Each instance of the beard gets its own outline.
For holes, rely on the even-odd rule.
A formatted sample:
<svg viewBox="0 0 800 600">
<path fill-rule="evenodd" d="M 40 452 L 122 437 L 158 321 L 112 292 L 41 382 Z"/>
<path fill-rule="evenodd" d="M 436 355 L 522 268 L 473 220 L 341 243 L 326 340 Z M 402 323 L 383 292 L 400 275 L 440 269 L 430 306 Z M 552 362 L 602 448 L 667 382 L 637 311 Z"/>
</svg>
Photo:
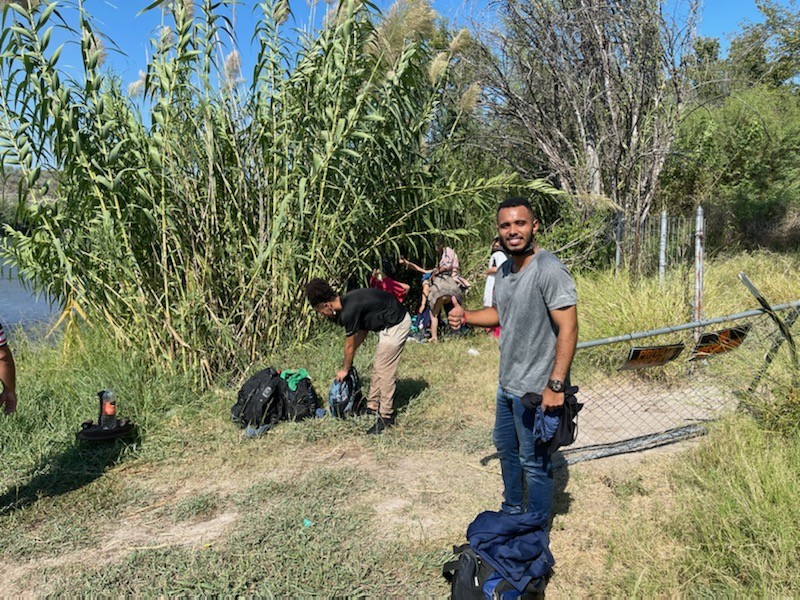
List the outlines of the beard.
<svg viewBox="0 0 800 600">
<path fill-rule="evenodd" d="M 506 253 L 512 256 L 516 256 L 525 255 L 533 252 L 534 248 L 534 237 L 535 236 L 531 235 L 528 240 L 524 247 L 517 249 L 510 249 L 501 238 L 501 245 Z"/>
</svg>

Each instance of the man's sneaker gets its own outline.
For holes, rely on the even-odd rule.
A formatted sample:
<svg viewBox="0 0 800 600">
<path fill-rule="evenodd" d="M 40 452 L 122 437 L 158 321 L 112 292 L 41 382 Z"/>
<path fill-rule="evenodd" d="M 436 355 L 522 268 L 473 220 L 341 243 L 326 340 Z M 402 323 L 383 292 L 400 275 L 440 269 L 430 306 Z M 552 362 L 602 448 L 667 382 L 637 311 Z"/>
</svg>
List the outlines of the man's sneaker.
<svg viewBox="0 0 800 600">
<path fill-rule="evenodd" d="M 395 422 L 394 415 L 390 416 L 392 417 L 386 418 L 382 417 L 378 417 L 375 423 L 366 433 L 369 435 L 375 435 L 382 434 L 385 430 L 390 428 L 394 426 Z"/>
</svg>

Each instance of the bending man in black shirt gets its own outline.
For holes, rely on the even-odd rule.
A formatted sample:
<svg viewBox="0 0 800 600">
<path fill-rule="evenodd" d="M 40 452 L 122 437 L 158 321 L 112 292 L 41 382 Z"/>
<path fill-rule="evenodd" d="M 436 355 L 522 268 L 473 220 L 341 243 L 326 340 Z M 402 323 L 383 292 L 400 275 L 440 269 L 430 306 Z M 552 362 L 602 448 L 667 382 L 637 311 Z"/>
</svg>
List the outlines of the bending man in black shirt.
<svg viewBox="0 0 800 600">
<path fill-rule="evenodd" d="M 390 293 L 375 289 L 357 289 L 340 296 L 323 279 L 313 279 L 306 285 L 306 296 L 314 310 L 344 327 L 346 332 L 343 368 L 335 374 L 338 381 L 344 379 L 352 365 L 355 353 L 370 331 L 379 332 L 379 340 L 374 357 L 372 378 L 367 403 L 368 410 L 377 415 L 377 422 L 366 433 L 379 434 L 394 424 L 393 399 L 396 387 L 396 374 L 402 352 L 410 330 L 410 317 L 404 306 Z"/>
</svg>

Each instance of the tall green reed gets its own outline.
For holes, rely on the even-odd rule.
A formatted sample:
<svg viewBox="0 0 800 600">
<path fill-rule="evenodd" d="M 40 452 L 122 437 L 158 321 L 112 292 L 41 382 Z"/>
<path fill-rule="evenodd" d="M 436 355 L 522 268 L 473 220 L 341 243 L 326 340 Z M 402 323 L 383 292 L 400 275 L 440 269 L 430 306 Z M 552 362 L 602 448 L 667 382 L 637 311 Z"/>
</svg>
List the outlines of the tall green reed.
<svg viewBox="0 0 800 600">
<path fill-rule="evenodd" d="M 242 82 L 238 58 L 222 40 L 232 40 L 228 0 L 198 4 L 153 2 L 146 10 L 162 9 L 171 21 L 152 39 L 153 55 L 137 86 L 143 96 L 137 100 L 123 93 L 119 79 L 104 67 L 102 38 L 82 5 L 57 1 L 29 8 L 15 3 L 4 5 L 0 51 L 1 101 L 0 150 L 4 167 L 19 166 L 26 179 L 27 233 L 10 228 L 2 256 L 19 266 L 21 275 L 62 302 L 66 315 L 81 314 L 108 324 L 121 344 L 144 346 L 160 363 L 177 365 L 206 381 L 219 371 L 249 364 L 276 345 L 308 338 L 314 323 L 302 296 L 303 284 L 316 275 L 341 283 L 364 272 L 382 255 L 429 244 L 431 231 L 463 238 L 475 228 L 466 215 L 482 211 L 490 194 L 520 183 L 511 175 L 479 180 L 441 167 L 448 144 L 427 145 L 457 48 L 433 56 L 424 37 L 431 24 L 387 37 L 371 4 L 353 0 L 342 1 L 317 34 L 296 40 L 284 31 L 288 8 L 284 2 L 261 1 L 254 36 L 257 52 L 251 83 Z M 81 77 L 66 76 L 58 63 L 63 46 L 51 50 L 52 31 L 79 37 L 83 70 Z M 36 186 L 44 167 L 57 173 L 56 202 L 42 202 Z M 528 187 L 547 193 L 550 188 L 535 181 Z M 71 14 L 78 23 L 74 31 L 67 26 Z"/>
</svg>

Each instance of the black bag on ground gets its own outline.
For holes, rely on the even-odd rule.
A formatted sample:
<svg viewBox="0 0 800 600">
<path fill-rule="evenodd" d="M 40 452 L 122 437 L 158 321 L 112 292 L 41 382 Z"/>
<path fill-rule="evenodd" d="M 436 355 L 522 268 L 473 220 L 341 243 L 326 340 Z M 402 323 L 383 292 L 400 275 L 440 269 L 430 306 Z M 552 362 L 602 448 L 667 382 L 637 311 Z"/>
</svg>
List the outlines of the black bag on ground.
<svg viewBox="0 0 800 600">
<path fill-rule="evenodd" d="M 282 418 L 284 401 L 279 389 L 283 383 L 277 371 L 273 368 L 269 367 L 258 372 L 248 379 L 239 390 L 236 403 L 231 407 L 231 420 L 242 428 L 250 425 L 257 427 L 268 424 L 274 424 Z"/>
<path fill-rule="evenodd" d="M 319 403 L 319 398 L 311 382 L 310 378 L 304 377 L 297 379 L 297 373 L 304 370 L 285 370 L 280 375 L 280 392 L 283 402 L 281 417 L 282 420 L 299 421 L 314 416 Z"/>
<path fill-rule="evenodd" d="M 467 543 L 460 546 L 453 546 L 453 554 L 457 557 L 444 565 L 442 574 L 451 585 L 451 599 L 456 600 L 484 600 L 483 588 L 486 581 L 494 572 L 493 568 L 481 559 Z"/>
<path fill-rule="evenodd" d="M 363 393 L 361 381 L 355 366 L 352 366 L 348 372 L 347 376 L 341 381 L 334 380 L 329 391 L 328 401 L 330 413 L 334 416 L 340 418 L 346 418 L 350 416 L 358 416 L 366 413 L 366 404 Z"/>
</svg>

